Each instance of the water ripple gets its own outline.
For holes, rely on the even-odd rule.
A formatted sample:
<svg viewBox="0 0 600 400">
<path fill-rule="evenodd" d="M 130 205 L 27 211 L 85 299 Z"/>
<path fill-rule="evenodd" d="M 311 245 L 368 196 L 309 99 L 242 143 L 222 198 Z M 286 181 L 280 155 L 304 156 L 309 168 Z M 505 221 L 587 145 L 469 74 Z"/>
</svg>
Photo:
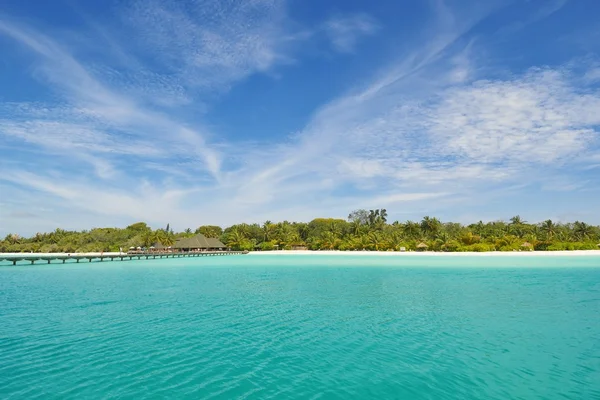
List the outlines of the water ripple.
<svg viewBox="0 0 600 400">
<path fill-rule="evenodd" d="M 361 398 L 461 399 L 600 398 L 600 328 L 596 320 L 600 310 L 600 274 L 597 269 L 509 270 L 397 268 L 304 266 L 237 266 L 234 258 L 200 268 L 193 259 L 126 268 L 102 268 L 95 266 L 56 267 L 49 269 L 23 268 L 0 269 L 0 398 L 15 399 L 141 398 L 336 399 Z"/>
</svg>

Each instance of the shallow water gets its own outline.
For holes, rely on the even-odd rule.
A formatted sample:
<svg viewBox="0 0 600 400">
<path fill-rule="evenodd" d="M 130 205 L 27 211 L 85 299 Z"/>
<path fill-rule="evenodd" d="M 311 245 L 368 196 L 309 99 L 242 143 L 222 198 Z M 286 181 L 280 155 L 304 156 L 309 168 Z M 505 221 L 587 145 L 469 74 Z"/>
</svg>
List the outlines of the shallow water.
<svg viewBox="0 0 600 400">
<path fill-rule="evenodd" d="M 521 258 L 431 257 L 252 256 L 0 267 L 0 398 L 134 398 L 249 398 L 346 399 L 350 398 L 447 399 L 600 399 L 600 257 Z"/>
</svg>

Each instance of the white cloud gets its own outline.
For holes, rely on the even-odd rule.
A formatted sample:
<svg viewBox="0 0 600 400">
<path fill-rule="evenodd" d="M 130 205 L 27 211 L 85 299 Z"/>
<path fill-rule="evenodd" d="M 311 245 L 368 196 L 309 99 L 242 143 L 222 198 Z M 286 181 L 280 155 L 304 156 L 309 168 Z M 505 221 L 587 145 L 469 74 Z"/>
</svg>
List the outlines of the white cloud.
<svg viewBox="0 0 600 400">
<path fill-rule="evenodd" d="M 358 14 L 350 16 L 339 16 L 332 18 L 325 23 L 325 30 L 330 39 L 335 50 L 341 53 L 352 53 L 362 37 L 375 34 L 380 27 L 373 18 L 365 14 Z"/>
<path fill-rule="evenodd" d="M 598 66 L 594 68 L 589 70 L 584 76 L 584 80 L 590 83 L 600 82 L 600 66 Z"/>
<path fill-rule="evenodd" d="M 522 77 L 501 81 L 481 81 L 465 87 L 452 88 L 445 93 L 441 101 L 426 112 L 428 131 L 438 153 L 466 157 L 471 160 L 486 162 L 509 161 L 527 163 L 550 163 L 573 156 L 586 149 L 590 143 L 598 139 L 594 126 L 600 124 L 600 116 L 595 110 L 600 109 L 600 93 L 586 93 L 570 85 L 568 72 L 557 70 L 534 70 Z"/>
<path fill-rule="evenodd" d="M 158 156 L 162 154 L 162 149 L 138 139 L 128 139 L 120 135 L 110 135 L 104 131 L 95 129 L 92 125 L 68 123 L 51 120 L 34 120 L 26 121 L 4 120 L 0 119 L 0 133 L 21 141 L 57 151 L 63 154 L 77 154 L 75 152 L 123 154 L 134 156 Z"/>
<path fill-rule="evenodd" d="M 249 1 L 227 1 L 211 0 L 200 2 L 179 2 L 169 0 L 165 1 L 138 1 L 125 13 L 124 20 L 141 46 L 155 56 L 155 61 L 172 73 L 176 74 L 183 84 L 213 89 L 219 89 L 256 72 L 267 72 L 276 64 L 288 62 L 289 58 L 286 54 L 286 47 L 293 36 L 286 31 L 285 26 L 287 19 L 284 1 L 259 0 Z"/>
<path fill-rule="evenodd" d="M 37 124 L 43 124 L 47 127 L 53 124 L 71 124 L 70 119 L 85 120 L 93 125 L 95 129 L 103 129 L 105 135 L 109 135 L 116 140 L 118 135 L 113 131 L 126 131 L 128 135 L 136 136 L 138 140 L 153 143 L 160 141 L 177 153 L 177 149 L 185 149 L 186 154 L 191 154 L 199 159 L 206 170 L 218 179 L 220 173 L 221 155 L 207 144 L 204 128 L 192 130 L 182 123 L 172 119 L 159 111 L 143 106 L 136 98 L 125 96 L 97 79 L 77 60 L 57 43 L 45 36 L 22 27 L 0 20 L 0 31 L 24 45 L 40 58 L 38 70 L 47 81 L 65 95 L 69 105 L 62 108 L 58 116 L 48 116 L 46 120 Z M 31 116 L 48 115 L 48 109 L 43 106 Z M 28 113 L 35 105 L 25 105 L 20 107 Z M 170 139 L 165 141 L 165 132 L 170 133 Z M 14 125 L 8 133 L 18 130 Z M 22 130 L 21 135 L 27 134 Z M 55 136 L 54 141 L 60 139 Z M 77 141 L 75 136 L 73 143 Z"/>
</svg>

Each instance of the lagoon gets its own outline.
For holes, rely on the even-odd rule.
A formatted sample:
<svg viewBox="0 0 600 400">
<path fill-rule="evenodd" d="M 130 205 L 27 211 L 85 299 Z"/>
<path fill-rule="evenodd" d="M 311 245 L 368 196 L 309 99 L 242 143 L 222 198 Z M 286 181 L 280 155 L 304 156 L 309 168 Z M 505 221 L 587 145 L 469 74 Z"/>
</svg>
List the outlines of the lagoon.
<svg viewBox="0 0 600 400">
<path fill-rule="evenodd" d="M 256 255 L 236 257 L 179 259 L 62 265 L 0 266 L 0 398 L 221 398 L 226 399 L 309 398 L 514 399 L 600 398 L 600 257 L 402 257 L 302 255 Z"/>
</svg>

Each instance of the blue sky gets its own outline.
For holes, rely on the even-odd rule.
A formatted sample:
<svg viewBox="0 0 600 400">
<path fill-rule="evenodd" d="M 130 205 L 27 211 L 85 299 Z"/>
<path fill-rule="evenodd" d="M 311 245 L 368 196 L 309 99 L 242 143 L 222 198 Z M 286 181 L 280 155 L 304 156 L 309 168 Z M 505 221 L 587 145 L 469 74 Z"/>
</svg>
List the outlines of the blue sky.
<svg viewBox="0 0 600 400">
<path fill-rule="evenodd" d="M 170 223 L 176 230 L 207 224 L 311 219 L 326 216 L 345 218 L 355 208 L 387 208 L 391 220 L 417 220 L 427 215 L 460 222 L 505 219 L 517 214 L 532 222 L 543 220 L 600 222 L 600 55 L 600 3 L 592 0 L 388 1 L 286 1 L 266 0 L 232 1 L 117 0 L 102 2 L 4 0 L 0 10 L 0 234 L 116 226 L 143 220 L 158 228 Z"/>
</svg>

